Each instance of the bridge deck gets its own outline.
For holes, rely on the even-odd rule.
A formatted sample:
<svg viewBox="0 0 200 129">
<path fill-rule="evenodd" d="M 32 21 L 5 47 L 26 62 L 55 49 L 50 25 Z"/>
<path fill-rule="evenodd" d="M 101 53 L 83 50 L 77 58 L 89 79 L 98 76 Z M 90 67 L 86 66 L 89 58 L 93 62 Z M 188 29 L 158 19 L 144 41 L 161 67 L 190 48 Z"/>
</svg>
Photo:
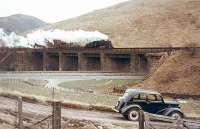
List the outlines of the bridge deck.
<svg viewBox="0 0 200 129">
<path fill-rule="evenodd" d="M 56 52 L 60 51 L 64 53 L 75 53 L 79 52 L 86 53 L 99 53 L 103 52 L 108 53 L 114 53 L 112 54 L 119 53 L 127 54 L 134 53 L 152 53 L 167 52 L 181 50 L 192 51 L 196 50 L 194 51 L 200 50 L 200 47 L 176 47 L 170 48 L 158 47 L 154 47 L 152 48 L 0 48 L 0 52 L 5 51 L 10 49 L 18 51 L 23 50 L 23 51 L 38 52 L 44 52 L 42 51 L 51 52 Z"/>
</svg>

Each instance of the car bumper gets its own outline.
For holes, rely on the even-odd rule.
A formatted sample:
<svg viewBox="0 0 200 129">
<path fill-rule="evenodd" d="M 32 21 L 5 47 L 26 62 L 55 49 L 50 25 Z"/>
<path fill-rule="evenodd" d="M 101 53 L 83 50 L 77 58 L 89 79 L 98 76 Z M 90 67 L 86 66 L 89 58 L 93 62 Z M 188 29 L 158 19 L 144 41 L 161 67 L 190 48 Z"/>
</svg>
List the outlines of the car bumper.
<svg viewBox="0 0 200 129">
<path fill-rule="evenodd" d="M 119 113 L 119 111 L 114 107 L 113 106 L 112 110 Z"/>
</svg>

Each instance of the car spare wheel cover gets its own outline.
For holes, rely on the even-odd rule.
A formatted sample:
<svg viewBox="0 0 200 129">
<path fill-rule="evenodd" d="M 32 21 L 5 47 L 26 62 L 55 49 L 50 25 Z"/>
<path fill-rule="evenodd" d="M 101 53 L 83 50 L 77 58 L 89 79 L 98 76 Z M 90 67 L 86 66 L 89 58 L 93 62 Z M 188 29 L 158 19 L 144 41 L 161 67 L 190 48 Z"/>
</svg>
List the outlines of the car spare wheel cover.
<svg viewBox="0 0 200 129">
<path fill-rule="evenodd" d="M 139 112 L 137 110 L 133 110 L 129 112 L 129 116 L 130 120 L 138 120 L 139 118 Z"/>
</svg>

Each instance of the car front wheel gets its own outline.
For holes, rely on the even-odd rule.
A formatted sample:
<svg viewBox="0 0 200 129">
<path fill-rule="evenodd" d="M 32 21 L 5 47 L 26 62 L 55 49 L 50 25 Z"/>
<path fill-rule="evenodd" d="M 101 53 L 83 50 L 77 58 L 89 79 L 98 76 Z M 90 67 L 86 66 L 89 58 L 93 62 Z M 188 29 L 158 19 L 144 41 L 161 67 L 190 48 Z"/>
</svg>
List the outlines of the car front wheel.
<svg viewBox="0 0 200 129">
<path fill-rule="evenodd" d="M 175 112 L 177 111 L 173 112 L 169 115 L 172 117 L 176 119 L 180 119 L 184 117 L 183 116 L 180 112 Z"/>
<path fill-rule="evenodd" d="M 128 119 L 131 121 L 135 121 L 139 120 L 139 110 L 135 109 L 130 109 L 128 112 Z"/>
</svg>

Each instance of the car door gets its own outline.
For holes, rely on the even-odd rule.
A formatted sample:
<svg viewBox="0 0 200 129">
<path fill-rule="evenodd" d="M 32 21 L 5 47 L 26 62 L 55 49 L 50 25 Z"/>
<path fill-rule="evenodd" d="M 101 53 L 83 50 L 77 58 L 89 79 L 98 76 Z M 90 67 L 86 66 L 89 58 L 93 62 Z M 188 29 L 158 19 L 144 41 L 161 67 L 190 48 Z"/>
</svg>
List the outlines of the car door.
<svg viewBox="0 0 200 129">
<path fill-rule="evenodd" d="M 143 110 L 144 108 L 145 107 L 147 103 L 146 102 L 146 94 L 137 94 L 133 96 L 130 100 L 127 105 L 138 105 L 142 107 Z"/>
<path fill-rule="evenodd" d="M 148 94 L 147 96 L 147 100 L 146 111 L 150 113 L 157 113 L 161 110 L 162 110 L 164 105 L 163 100 L 158 98 L 157 95 L 153 94 Z"/>
<path fill-rule="evenodd" d="M 166 105 L 161 95 L 156 95 L 156 101 L 153 103 L 156 103 L 154 104 L 158 106 L 156 106 L 157 108 L 156 114 L 157 113 L 158 114 L 162 114 L 162 110 L 163 112 L 164 110 L 165 109 L 169 106 L 167 105 Z"/>
</svg>

